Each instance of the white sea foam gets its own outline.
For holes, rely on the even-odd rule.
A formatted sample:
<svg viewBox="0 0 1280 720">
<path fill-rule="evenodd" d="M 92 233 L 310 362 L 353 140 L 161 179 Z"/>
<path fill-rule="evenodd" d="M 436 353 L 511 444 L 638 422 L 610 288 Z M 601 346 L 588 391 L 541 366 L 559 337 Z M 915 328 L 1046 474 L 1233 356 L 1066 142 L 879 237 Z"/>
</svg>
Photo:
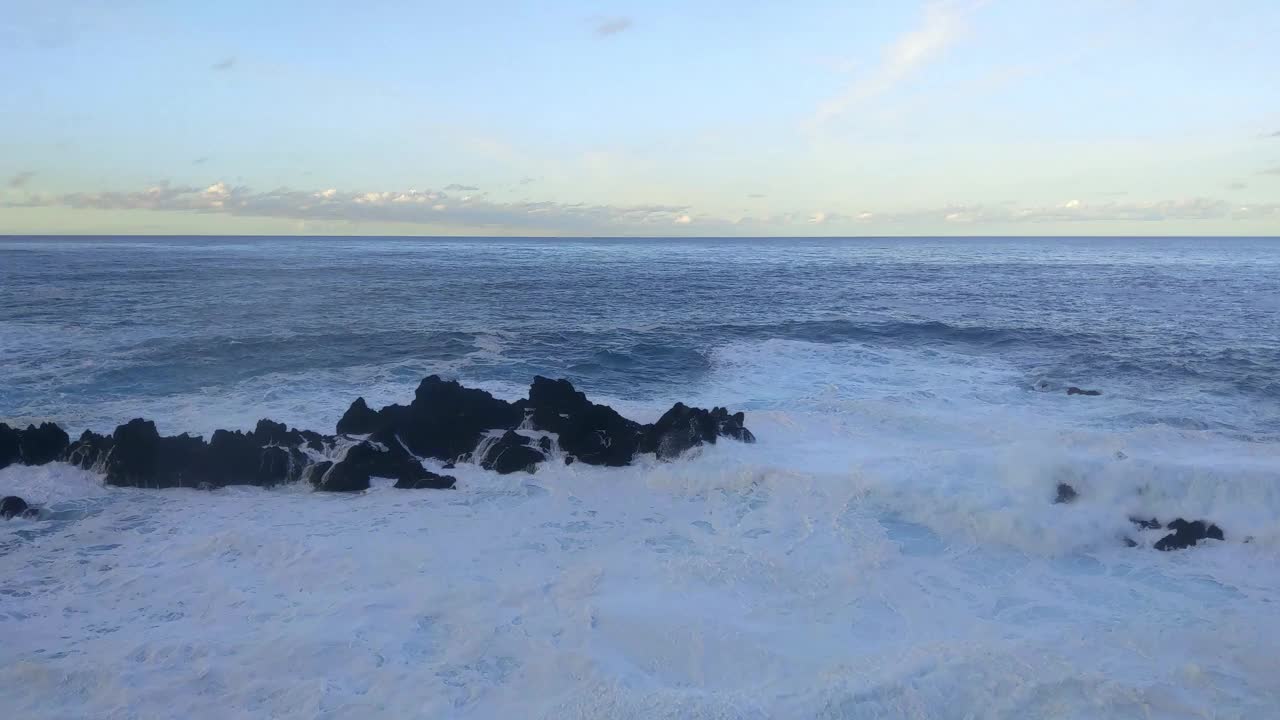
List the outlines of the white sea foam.
<svg viewBox="0 0 1280 720">
<path fill-rule="evenodd" d="M 64 466 L 0 470 L 0 488 L 42 503 L 54 519 L 0 524 L 0 687 L 13 717 L 721 717 L 924 718 L 1267 717 L 1280 703 L 1275 596 L 1280 584 L 1276 448 L 1201 431 L 1123 426 L 1124 398 L 1104 402 L 1028 391 L 1010 368 L 961 354 L 872 351 L 863 347 L 773 341 L 724 349 L 705 385 L 640 402 L 591 395 L 641 420 L 653 420 L 675 399 L 745 408 L 758 444 L 719 443 L 675 464 L 646 460 L 628 469 L 549 465 L 534 475 L 499 476 L 461 463 L 456 491 L 397 491 L 382 483 L 358 497 L 315 494 L 301 488 L 152 491 L 104 489 L 87 474 Z M 1177 554 L 1122 546 L 1122 535 L 1150 542 L 1125 519 L 1128 514 L 1205 517 L 1221 524 L 1229 538 Z M 1051 504 L 1058 481 L 1081 491 L 1074 505 Z M 409 385 L 381 393 L 387 401 L 408 400 Z M 313 419 L 331 423 L 342 409 L 331 403 Z M 489 387 L 514 398 L 519 388 Z"/>
</svg>

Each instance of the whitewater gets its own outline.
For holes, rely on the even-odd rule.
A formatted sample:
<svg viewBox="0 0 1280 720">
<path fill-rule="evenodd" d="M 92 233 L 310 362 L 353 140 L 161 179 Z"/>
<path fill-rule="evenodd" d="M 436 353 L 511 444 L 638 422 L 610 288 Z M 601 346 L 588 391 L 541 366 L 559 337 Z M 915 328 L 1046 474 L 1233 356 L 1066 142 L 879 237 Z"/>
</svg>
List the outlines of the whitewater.
<svg viewBox="0 0 1280 720">
<path fill-rule="evenodd" d="M 355 395 L 377 406 L 406 400 L 421 377 L 435 371 L 507 399 L 522 397 L 533 374 L 569 377 L 592 398 L 646 423 L 677 402 L 744 410 L 757 443 L 717 442 L 673 463 L 647 458 L 624 469 L 546 463 L 534 474 L 499 475 L 462 462 L 455 491 L 402 491 L 383 483 L 352 497 L 298 487 L 160 491 L 105 487 L 100 476 L 61 464 L 0 469 L 0 495 L 17 494 L 46 510 L 43 519 L 0 522 L 0 697 L 7 716 L 28 718 L 507 717 L 654 718 L 1260 718 L 1280 708 L 1280 385 L 1280 242 L 1231 240 L 596 241 L 0 238 L 0 422 L 60 421 L 73 434 L 147 416 L 166 433 L 249 427 L 262 416 L 329 432 Z M 1163 533 L 1136 529 L 1129 516 L 1210 518 L 1227 538 L 1169 554 L 1149 547 Z M 1059 482 L 1079 491 L 1075 503 L 1053 504 Z M 1101 389 L 1100 397 L 1066 396 L 1067 385 Z"/>
</svg>

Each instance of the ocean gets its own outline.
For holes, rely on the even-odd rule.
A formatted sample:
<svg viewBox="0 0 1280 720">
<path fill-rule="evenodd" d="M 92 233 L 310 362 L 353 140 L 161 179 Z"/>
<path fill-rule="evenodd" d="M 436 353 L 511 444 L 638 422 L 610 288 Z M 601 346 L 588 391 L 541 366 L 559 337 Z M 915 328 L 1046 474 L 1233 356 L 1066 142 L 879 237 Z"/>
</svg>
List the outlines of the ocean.
<svg viewBox="0 0 1280 720">
<path fill-rule="evenodd" d="M 148 490 L 106 487 L 97 475 L 63 464 L 0 469 L 0 495 L 17 494 L 46 509 L 45 519 L 0 521 L 0 696 L 7 715 L 26 718 L 456 717 L 461 718 L 1270 718 L 1280 699 L 1280 240 L 1207 238 L 685 239 L 79 238 L 0 237 L 0 423 L 57 422 L 74 435 L 145 416 L 167 434 L 251 428 L 260 417 L 327 432 L 358 395 L 375 407 L 409 400 L 422 377 L 435 373 L 508 399 L 523 397 L 534 375 L 569 378 L 593 400 L 650 423 L 675 402 L 744 411 L 757 443 L 720 442 L 671 463 L 648 458 L 626 468 L 544 464 L 535 474 L 499 475 L 462 463 L 455 491 L 400 491 L 381 485 L 356 496 L 315 493 L 304 487 Z M 1167 554 L 1150 547 L 1161 532 L 1136 530 L 1129 516 L 1212 520 L 1227 538 Z M 1053 503 L 1060 482 L 1079 492 L 1072 504 Z M 1101 391 L 1099 396 L 1067 395 L 1070 386 Z"/>
</svg>

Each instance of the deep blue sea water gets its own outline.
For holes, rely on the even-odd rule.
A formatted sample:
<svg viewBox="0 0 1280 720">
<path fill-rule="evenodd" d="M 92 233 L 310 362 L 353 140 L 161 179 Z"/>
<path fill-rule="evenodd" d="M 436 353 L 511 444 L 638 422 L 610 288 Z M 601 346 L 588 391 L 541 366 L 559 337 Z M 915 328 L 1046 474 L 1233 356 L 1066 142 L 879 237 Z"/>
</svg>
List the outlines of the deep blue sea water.
<svg viewBox="0 0 1280 720">
<path fill-rule="evenodd" d="M 460 465 L 458 491 L 409 493 L 380 487 L 358 497 L 332 498 L 299 490 L 142 491 L 102 487 L 95 475 L 59 466 L 0 470 L 0 488 L 43 504 L 54 519 L 0 527 L 0 694 L 18 717 L 720 717 L 925 718 L 1268 717 L 1280 703 L 1280 612 L 1280 239 L 923 239 L 650 240 L 246 238 L 0 238 L 0 423 L 56 421 L 75 432 L 151 417 L 165 433 L 251 427 L 262 416 L 326 432 L 358 394 L 374 405 L 407 401 L 421 377 L 435 372 L 515 399 L 535 374 L 568 377 L 593 398 L 646 422 L 678 400 L 744 410 L 758 444 L 723 443 L 676 463 L 643 462 L 633 468 L 546 467 L 533 476 L 501 476 Z M 1156 553 L 1128 515 L 1204 518 L 1221 524 L 1228 538 L 1181 553 Z M 1070 506 L 1050 502 L 1062 481 L 1081 492 Z M 1102 391 L 1099 397 L 1066 396 L 1069 385 Z"/>
</svg>

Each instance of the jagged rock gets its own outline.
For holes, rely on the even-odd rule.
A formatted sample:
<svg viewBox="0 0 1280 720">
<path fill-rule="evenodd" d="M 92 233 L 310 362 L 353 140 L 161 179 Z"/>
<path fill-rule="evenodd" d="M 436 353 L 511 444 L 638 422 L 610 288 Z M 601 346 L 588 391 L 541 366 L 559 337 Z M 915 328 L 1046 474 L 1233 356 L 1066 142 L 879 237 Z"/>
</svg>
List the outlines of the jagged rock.
<svg viewBox="0 0 1280 720">
<path fill-rule="evenodd" d="M 1166 551 L 1185 548 L 1195 546 L 1200 540 L 1209 539 L 1224 540 L 1224 534 L 1218 526 L 1201 520 L 1189 521 L 1179 518 L 1170 522 L 1167 527 L 1175 532 L 1165 536 L 1154 545 L 1157 550 Z"/>
<path fill-rule="evenodd" d="M 20 449 L 21 439 L 21 431 L 11 427 L 4 423 L 0 423 L 0 469 L 20 461 L 21 453 Z"/>
<path fill-rule="evenodd" d="M 654 424 L 645 427 L 640 446 L 640 452 L 654 452 L 659 459 L 669 460 L 677 457 L 692 448 L 707 443 L 715 444 L 719 437 L 728 437 L 747 443 L 754 442 L 755 438 L 743 425 L 745 417 L 741 412 L 732 415 L 724 408 L 717 407 L 710 411 L 700 408 L 693 408 L 677 403 Z"/>
<path fill-rule="evenodd" d="M 69 438 L 66 432 L 56 424 L 47 422 L 37 426 L 30 426 L 21 434 L 21 462 L 27 465 L 42 465 L 57 460 L 63 455 L 69 444 Z"/>
<path fill-rule="evenodd" d="M 12 463 L 41 464 L 60 459 L 80 467 L 104 472 L 107 484 L 148 488 L 193 487 L 215 488 L 233 484 L 272 485 L 306 479 L 320 489 L 347 491 L 367 489 L 369 476 L 394 478 L 397 488 L 452 487 L 455 479 L 425 471 L 420 458 L 429 457 L 451 463 L 465 457 L 501 473 L 535 470 L 558 445 L 549 435 L 536 440 L 515 431 L 521 428 L 556 434 L 566 465 L 579 460 L 592 465 L 625 466 L 642 450 L 669 460 L 698 445 L 716 442 L 721 436 L 752 443 L 742 413 L 730 414 L 723 408 L 708 410 L 677 404 L 655 424 L 642 426 L 605 405 L 592 403 L 568 381 L 535 377 L 527 399 L 512 403 L 433 375 L 422 380 L 410 405 L 390 405 L 375 412 L 359 397 L 337 423 L 340 434 L 367 435 L 368 442 L 351 447 L 341 461 L 311 462 L 316 456 L 335 453 L 339 439 L 262 418 L 251 432 L 216 430 L 208 440 L 188 435 L 160 436 L 153 422 L 138 418 L 117 427 L 110 437 L 86 431 L 73 444 L 62 429 L 50 422 L 21 431 L 0 423 L 0 468 Z M 480 449 L 481 439 L 493 432 L 506 433 Z"/>
<path fill-rule="evenodd" d="M 64 456 L 64 461 L 86 470 L 93 469 L 105 460 L 114 444 L 113 438 L 85 430 L 78 440 L 69 445 Z"/>
<path fill-rule="evenodd" d="M 0 500 L 0 518 L 7 520 L 17 517 L 26 518 L 34 518 L 38 516 L 39 511 L 30 507 L 22 498 L 15 496 L 8 496 Z"/>
<path fill-rule="evenodd" d="M 533 381 L 529 394 L 528 406 L 533 427 L 539 430 L 557 433 L 561 450 L 574 456 L 579 460 L 593 465 L 624 466 L 630 463 L 639 446 L 642 426 L 622 416 L 610 407 L 592 403 L 567 380 L 552 380 L 537 375 Z"/>
<path fill-rule="evenodd" d="M 1077 499 L 1078 495 L 1077 491 L 1070 485 L 1063 483 L 1058 483 L 1056 491 L 1056 496 L 1054 500 L 1054 504 L 1068 504 L 1073 502 Z"/>
<path fill-rule="evenodd" d="M 454 381 L 445 381 L 433 375 L 424 379 L 417 389 L 412 403 L 408 406 L 390 405 L 373 414 L 359 401 L 352 406 L 339 424 L 340 431 L 394 434 L 414 455 L 450 461 L 472 452 L 483 435 L 493 429 L 510 429 L 516 427 L 524 416 L 520 406 L 496 398 L 484 391 L 466 388 Z"/>
<path fill-rule="evenodd" d="M 1102 391 L 1094 390 L 1085 390 L 1075 386 L 1071 386 L 1066 389 L 1066 395 L 1100 396 Z"/>
<path fill-rule="evenodd" d="M 509 429 L 500 439 L 488 448 L 483 457 L 478 459 L 481 467 L 503 474 L 523 471 L 531 473 L 535 471 L 538 463 L 546 459 L 544 453 L 532 447 L 532 440 Z"/>
<path fill-rule="evenodd" d="M 362 435 L 373 433 L 383 425 L 381 416 L 367 405 L 363 397 L 358 397 L 344 414 L 337 424 L 336 430 L 339 434 Z"/>
</svg>

